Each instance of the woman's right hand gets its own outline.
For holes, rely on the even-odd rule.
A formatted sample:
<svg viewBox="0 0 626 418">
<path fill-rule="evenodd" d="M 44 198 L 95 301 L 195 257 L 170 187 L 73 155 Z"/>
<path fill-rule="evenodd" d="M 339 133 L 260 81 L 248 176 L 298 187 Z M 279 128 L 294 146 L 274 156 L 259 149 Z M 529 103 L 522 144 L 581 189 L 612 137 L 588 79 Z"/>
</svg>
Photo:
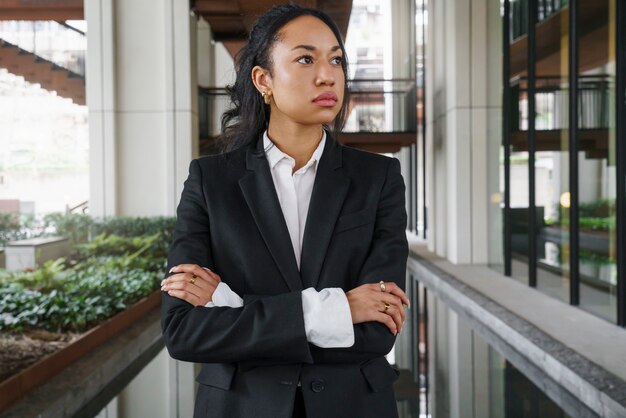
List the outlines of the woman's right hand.
<svg viewBox="0 0 626 418">
<path fill-rule="evenodd" d="M 352 317 L 353 324 L 371 321 L 381 322 L 388 327 L 392 334 L 397 335 L 401 330 L 406 317 L 403 304 L 410 306 L 410 302 L 404 291 L 394 282 L 384 282 L 384 292 L 381 283 L 369 284 L 364 284 L 347 292 L 346 293 Z M 385 310 L 385 304 L 390 306 Z"/>
</svg>

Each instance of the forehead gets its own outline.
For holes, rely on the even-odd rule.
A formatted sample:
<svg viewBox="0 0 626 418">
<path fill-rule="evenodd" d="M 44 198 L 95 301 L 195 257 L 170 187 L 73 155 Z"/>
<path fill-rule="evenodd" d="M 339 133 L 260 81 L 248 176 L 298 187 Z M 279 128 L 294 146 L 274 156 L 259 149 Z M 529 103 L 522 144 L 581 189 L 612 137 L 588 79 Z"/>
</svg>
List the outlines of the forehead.
<svg viewBox="0 0 626 418">
<path fill-rule="evenodd" d="M 281 44 L 289 48 L 299 45 L 310 45 L 323 50 L 329 49 L 340 44 L 331 29 L 321 20 L 313 16 L 307 15 L 297 17 L 286 24 L 279 30 L 279 39 L 277 44 Z"/>
</svg>

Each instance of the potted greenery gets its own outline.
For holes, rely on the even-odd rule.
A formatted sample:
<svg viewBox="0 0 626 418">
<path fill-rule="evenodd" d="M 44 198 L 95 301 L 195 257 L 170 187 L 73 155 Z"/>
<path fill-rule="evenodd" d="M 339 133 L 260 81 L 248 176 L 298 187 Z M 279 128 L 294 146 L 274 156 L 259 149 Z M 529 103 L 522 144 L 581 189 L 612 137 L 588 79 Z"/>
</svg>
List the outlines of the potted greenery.
<svg viewBox="0 0 626 418">
<path fill-rule="evenodd" d="M 0 344 L 3 354 L 0 358 L 0 390 L 3 394 L 0 404 L 1 411 L 98 345 L 117 333 L 160 303 L 159 283 L 165 269 L 166 255 L 174 224 L 174 218 L 115 218 L 96 220 L 80 215 L 79 223 L 74 215 L 54 217 L 56 233 L 70 233 L 75 247 L 70 257 L 47 262 L 33 271 L 14 272 L 0 271 Z M 25 353 L 27 358 L 20 358 L 18 353 Z"/>
</svg>

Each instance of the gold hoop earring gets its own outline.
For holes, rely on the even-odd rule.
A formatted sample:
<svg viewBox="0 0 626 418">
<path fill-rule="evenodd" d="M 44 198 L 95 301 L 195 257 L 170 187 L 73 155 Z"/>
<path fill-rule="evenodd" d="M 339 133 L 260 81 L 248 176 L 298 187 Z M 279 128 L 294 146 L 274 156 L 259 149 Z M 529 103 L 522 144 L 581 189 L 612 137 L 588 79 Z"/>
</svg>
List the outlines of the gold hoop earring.
<svg viewBox="0 0 626 418">
<path fill-rule="evenodd" d="M 270 94 L 266 93 L 268 92 L 263 91 L 262 94 L 263 99 L 265 104 L 268 105 L 270 104 Z"/>
</svg>

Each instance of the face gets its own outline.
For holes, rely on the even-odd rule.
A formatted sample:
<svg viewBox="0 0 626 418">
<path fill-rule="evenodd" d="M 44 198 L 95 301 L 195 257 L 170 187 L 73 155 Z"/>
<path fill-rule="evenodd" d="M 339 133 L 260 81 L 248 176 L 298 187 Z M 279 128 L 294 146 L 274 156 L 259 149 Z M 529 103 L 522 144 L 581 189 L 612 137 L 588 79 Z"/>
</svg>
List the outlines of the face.
<svg viewBox="0 0 626 418">
<path fill-rule="evenodd" d="M 271 74 L 267 71 L 252 73 L 259 90 L 271 92 L 271 120 L 286 120 L 305 125 L 315 125 L 331 123 L 337 115 L 343 102 L 344 90 L 344 75 L 342 67 L 343 54 L 338 41 L 330 28 L 322 21 L 312 16 L 301 16 L 287 23 L 279 32 L 280 36 L 271 51 L 272 69 Z"/>
</svg>

